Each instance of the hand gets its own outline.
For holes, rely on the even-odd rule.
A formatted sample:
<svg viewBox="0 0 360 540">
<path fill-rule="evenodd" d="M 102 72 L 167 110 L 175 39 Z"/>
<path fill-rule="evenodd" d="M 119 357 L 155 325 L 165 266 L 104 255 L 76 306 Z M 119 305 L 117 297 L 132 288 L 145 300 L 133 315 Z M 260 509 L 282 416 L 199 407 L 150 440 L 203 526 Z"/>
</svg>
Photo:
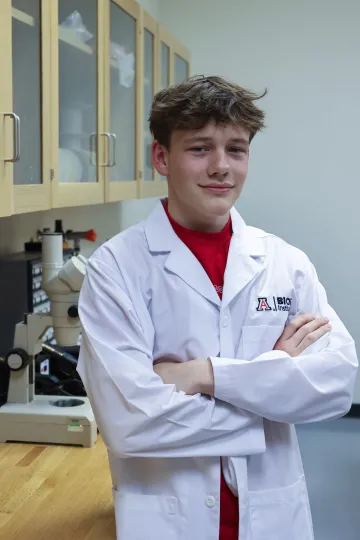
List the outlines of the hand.
<svg viewBox="0 0 360 540">
<path fill-rule="evenodd" d="M 324 317 L 316 317 L 310 314 L 305 314 L 296 317 L 287 325 L 275 345 L 273 350 L 281 350 L 287 353 L 292 357 L 298 356 L 309 346 L 320 339 L 323 336 L 331 330 L 331 326 L 328 319 Z"/>
<path fill-rule="evenodd" d="M 208 360 L 197 359 L 185 362 L 174 355 L 169 355 L 157 359 L 153 367 L 154 371 L 162 380 L 166 384 L 175 384 L 177 391 L 182 391 L 189 395 L 194 395 L 198 393 L 213 395 L 214 391 L 214 376 L 211 362 Z"/>
</svg>

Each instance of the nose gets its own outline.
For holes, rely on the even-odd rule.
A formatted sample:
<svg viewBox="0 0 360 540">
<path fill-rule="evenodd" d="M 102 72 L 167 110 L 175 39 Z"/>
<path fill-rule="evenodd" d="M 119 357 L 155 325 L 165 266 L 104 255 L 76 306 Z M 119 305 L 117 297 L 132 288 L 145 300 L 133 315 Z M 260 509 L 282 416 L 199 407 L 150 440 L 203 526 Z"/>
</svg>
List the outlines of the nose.
<svg viewBox="0 0 360 540">
<path fill-rule="evenodd" d="M 209 176 L 218 176 L 225 177 L 229 172 L 230 168 L 227 157 L 225 151 L 221 150 L 218 150 L 212 153 L 208 168 L 208 172 Z"/>
</svg>

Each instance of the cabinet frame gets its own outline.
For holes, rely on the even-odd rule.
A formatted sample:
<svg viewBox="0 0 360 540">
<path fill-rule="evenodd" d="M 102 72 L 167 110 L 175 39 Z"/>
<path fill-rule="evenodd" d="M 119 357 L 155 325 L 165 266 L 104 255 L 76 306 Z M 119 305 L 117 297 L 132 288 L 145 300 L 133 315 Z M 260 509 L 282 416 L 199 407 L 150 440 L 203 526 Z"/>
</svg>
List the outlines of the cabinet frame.
<svg viewBox="0 0 360 540">
<path fill-rule="evenodd" d="M 4 116 L 4 113 L 13 112 L 12 85 L 12 23 L 11 0 L 3 0 L 0 4 L 0 72 L 2 75 L 2 81 L 0 87 L 0 217 L 11 216 L 13 209 L 13 164 L 4 160 L 11 158 L 14 150 L 12 146 L 12 135 L 14 127 L 11 123 L 11 119 Z"/>
</svg>

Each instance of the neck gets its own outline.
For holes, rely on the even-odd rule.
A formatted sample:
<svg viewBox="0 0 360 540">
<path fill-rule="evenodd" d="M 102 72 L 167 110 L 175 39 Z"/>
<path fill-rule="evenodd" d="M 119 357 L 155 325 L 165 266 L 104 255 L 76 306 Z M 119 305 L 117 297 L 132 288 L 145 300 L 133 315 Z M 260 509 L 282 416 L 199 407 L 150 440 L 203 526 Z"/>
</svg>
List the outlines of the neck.
<svg viewBox="0 0 360 540">
<path fill-rule="evenodd" d="M 202 232 L 213 233 L 222 231 L 228 222 L 230 214 L 229 211 L 226 215 L 208 217 L 200 214 L 193 215 L 190 209 L 181 209 L 175 200 L 168 198 L 168 211 L 171 217 L 179 224 L 188 229 Z"/>
</svg>

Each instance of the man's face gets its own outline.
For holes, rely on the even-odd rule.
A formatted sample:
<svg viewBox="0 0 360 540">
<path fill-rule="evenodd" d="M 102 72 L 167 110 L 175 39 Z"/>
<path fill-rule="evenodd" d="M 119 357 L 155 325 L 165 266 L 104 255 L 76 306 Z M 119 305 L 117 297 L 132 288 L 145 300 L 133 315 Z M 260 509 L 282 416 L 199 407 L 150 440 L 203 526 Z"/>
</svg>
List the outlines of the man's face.
<svg viewBox="0 0 360 540">
<path fill-rule="evenodd" d="M 223 125 L 217 125 L 210 123 L 200 130 L 181 130 L 173 132 L 169 151 L 155 141 L 153 148 L 153 159 L 156 168 L 161 175 L 167 176 L 169 191 L 169 210 L 173 217 L 183 225 L 192 228 L 202 228 L 206 230 L 220 230 L 226 223 L 231 208 L 239 196 L 247 176 L 249 153 L 249 131 L 241 126 L 231 124 Z"/>
</svg>

